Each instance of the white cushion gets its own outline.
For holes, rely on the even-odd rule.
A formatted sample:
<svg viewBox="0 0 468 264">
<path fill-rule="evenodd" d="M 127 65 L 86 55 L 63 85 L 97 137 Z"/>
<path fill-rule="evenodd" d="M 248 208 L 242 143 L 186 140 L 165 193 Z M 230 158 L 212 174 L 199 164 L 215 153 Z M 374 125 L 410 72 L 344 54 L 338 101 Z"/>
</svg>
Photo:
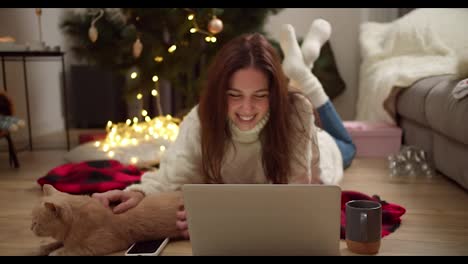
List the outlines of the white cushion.
<svg viewBox="0 0 468 264">
<path fill-rule="evenodd" d="M 102 147 L 95 147 L 95 141 L 82 144 L 74 148 L 67 153 L 66 153 L 64 157 L 66 161 L 75 163 L 78 162 L 93 160 L 106 160 L 110 159 L 117 160 L 123 164 L 128 165 L 135 165 L 139 167 L 153 166 L 159 163 L 161 155 L 169 148 L 172 142 L 167 140 L 152 140 L 140 142 L 137 146 L 130 144 L 124 147 L 115 147 L 111 149 L 114 153 L 113 157 L 108 156 L 110 151 L 106 152 L 102 150 Z M 135 164 L 130 161 L 134 157 L 138 158 Z M 165 146 L 165 151 L 161 151 L 160 146 Z"/>
</svg>

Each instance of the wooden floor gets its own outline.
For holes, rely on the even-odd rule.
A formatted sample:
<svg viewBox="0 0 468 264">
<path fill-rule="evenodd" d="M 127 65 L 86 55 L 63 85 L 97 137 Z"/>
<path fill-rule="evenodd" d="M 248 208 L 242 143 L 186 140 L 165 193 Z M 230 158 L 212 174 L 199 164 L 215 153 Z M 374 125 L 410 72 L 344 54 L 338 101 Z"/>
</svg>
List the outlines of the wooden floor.
<svg viewBox="0 0 468 264">
<path fill-rule="evenodd" d="M 442 176 L 437 176 L 431 179 L 420 177 L 412 180 L 408 179 L 391 178 L 388 174 L 386 159 L 356 159 L 351 167 L 345 171 L 345 176 L 341 186 L 343 190 L 350 190 L 362 192 L 369 195 L 378 194 L 386 201 L 404 206 L 408 210 L 402 218 L 402 225 L 393 233 L 383 239 L 379 255 L 468 255 L 468 193 L 459 186 Z M 21 169 L 11 169 L 8 165 L 8 157 L 6 153 L 0 153 L 0 255 L 35 255 L 40 244 L 52 241 L 48 239 L 35 237 L 30 230 L 30 211 L 40 195 L 40 187 L 35 181 L 40 177 L 46 174 L 50 169 L 63 163 L 63 158 L 64 151 L 25 151 L 19 153 Z M 162 255 L 192 255 L 189 241 L 170 242 Z M 353 255 L 347 249 L 343 241 L 341 244 L 341 255 Z M 116 254 L 122 255 L 122 252 Z"/>
</svg>

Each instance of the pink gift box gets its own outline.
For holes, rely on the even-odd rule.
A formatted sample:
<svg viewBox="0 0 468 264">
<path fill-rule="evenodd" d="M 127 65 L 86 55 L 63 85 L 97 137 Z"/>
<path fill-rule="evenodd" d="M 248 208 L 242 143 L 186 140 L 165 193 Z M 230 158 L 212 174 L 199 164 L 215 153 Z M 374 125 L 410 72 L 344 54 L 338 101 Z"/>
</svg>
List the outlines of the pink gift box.
<svg viewBox="0 0 468 264">
<path fill-rule="evenodd" d="M 401 128 L 391 124 L 383 122 L 348 121 L 344 121 L 344 126 L 350 134 L 356 146 L 356 157 L 387 157 L 391 154 L 394 154 L 399 152 L 401 146 L 402 136 L 402 132 Z"/>
</svg>

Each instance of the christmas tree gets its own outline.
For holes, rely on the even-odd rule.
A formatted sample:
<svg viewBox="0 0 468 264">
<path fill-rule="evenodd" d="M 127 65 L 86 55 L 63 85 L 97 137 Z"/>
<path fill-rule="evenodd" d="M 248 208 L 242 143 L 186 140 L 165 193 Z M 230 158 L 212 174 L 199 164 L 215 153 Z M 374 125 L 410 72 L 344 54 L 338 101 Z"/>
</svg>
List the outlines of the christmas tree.
<svg viewBox="0 0 468 264">
<path fill-rule="evenodd" d="M 213 56 L 225 42 L 243 33 L 256 32 L 264 33 L 263 27 L 268 16 L 279 12 L 280 8 L 231 8 L 227 9 L 213 8 L 108 8 L 102 9 L 89 8 L 68 11 L 60 25 L 62 30 L 71 42 L 71 50 L 77 58 L 86 60 L 92 65 L 102 66 L 120 74 L 131 76 L 127 85 L 127 97 L 134 100 L 140 100 L 158 95 L 158 88 L 161 80 L 168 80 L 172 89 L 178 89 L 183 96 L 184 108 L 188 109 L 197 103 L 198 97 L 205 71 Z M 162 114 L 160 107 L 157 114 Z M 150 108 L 150 115 L 154 114 Z"/>
</svg>

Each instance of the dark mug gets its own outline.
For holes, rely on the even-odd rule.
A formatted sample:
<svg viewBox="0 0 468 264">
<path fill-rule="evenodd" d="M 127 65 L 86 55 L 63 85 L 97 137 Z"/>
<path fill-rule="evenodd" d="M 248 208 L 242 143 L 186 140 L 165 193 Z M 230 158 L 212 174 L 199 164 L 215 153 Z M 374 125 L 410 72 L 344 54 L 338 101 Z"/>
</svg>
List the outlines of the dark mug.
<svg viewBox="0 0 468 264">
<path fill-rule="evenodd" d="M 367 200 L 353 200 L 346 203 L 346 243 L 349 250 L 359 254 L 374 254 L 379 251 L 381 239 L 382 221 L 382 208 L 379 202 Z"/>
</svg>

